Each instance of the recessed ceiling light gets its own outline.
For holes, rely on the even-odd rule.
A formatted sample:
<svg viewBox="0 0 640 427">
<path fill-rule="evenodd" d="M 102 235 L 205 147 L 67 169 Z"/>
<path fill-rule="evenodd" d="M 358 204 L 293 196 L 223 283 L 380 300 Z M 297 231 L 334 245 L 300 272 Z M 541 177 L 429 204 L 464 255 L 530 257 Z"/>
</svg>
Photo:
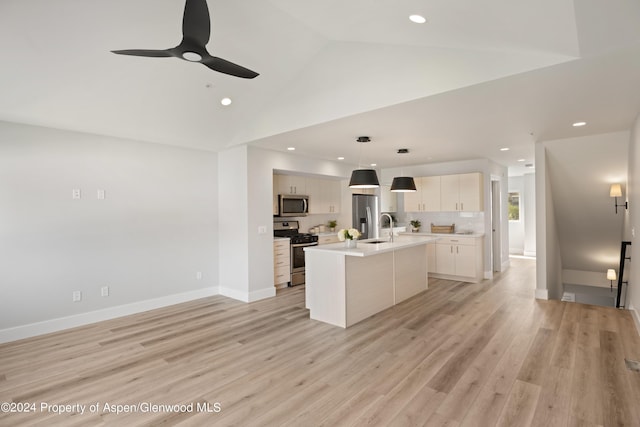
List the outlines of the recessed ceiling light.
<svg viewBox="0 0 640 427">
<path fill-rule="evenodd" d="M 524 159 L 519 159 L 516 161 L 520 162 L 524 162 L 526 160 Z"/>
<path fill-rule="evenodd" d="M 345 158 L 341 156 L 336 158 L 338 159 L 336 160 L 344 160 Z"/>
<path fill-rule="evenodd" d="M 288 147 L 287 150 L 289 151 L 293 151 L 297 148 L 293 147 Z"/>
<path fill-rule="evenodd" d="M 423 17 L 423 16 L 415 14 L 411 15 L 410 14 L 409 18 L 412 22 L 420 24 L 422 24 L 426 22 L 426 18 Z"/>
<path fill-rule="evenodd" d="M 376 163 L 372 163 L 371 162 L 370 166 L 374 167 L 378 165 Z"/>
<path fill-rule="evenodd" d="M 507 147 L 504 147 L 500 148 L 500 151 L 509 151 L 509 148 Z"/>
<path fill-rule="evenodd" d="M 576 122 L 571 126 L 575 127 L 579 127 L 587 125 L 586 124 L 586 122 Z"/>
<path fill-rule="evenodd" d="M 232 102 L 232 100 L 230 98 L 226 97 L 222 99 L 220 101 L 222 105 L 227 106 L 231 104 Z"/>
</svg>

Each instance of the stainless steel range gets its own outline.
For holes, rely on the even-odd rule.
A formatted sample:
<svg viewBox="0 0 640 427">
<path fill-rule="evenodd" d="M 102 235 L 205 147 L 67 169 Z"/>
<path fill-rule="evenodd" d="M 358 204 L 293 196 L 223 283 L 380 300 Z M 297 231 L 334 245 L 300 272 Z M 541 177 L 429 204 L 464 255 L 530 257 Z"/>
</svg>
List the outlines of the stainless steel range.
<svg viewBox="0 0 640 427">
<path fill-rule="evenodd" d="M 299 221 L 291 220 L 293 221 L 274 221 L 274 237 L 290 237 L 290 257 L 291 255 L 290 270 L 291 277 L 290 286 L 300 285 L 305 283 L 305 258 L 304 249 L 305 247 L 318 245 L 318 236 L 299 232 Z"/>
</svg>

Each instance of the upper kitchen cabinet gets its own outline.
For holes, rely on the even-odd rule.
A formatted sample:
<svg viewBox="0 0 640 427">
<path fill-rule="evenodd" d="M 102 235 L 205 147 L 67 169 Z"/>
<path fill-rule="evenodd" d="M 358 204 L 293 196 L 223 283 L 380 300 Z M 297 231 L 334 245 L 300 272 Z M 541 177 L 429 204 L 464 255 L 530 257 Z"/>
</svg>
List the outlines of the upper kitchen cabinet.
<svg viewBox="0 0 640 427">
<path fill-rule="evenodd" d="M 309 214 L 339 213 L 341 204 L 341 190 L 340 181 L 335 180 L 312 178 L 306 178 L 306 190 L 309 197 Z"/>
<path fill-rule="evenodd" d="M 441 203 L 441 211 L 484 211 L 483 203 L 484 199 L 483 184 L 483 177 L 482 173 L 466 173 L 468 174 L 446 175 L 440 177 Z"/>
<path fill-rule="evenodd" d="M 307 178 L 303 176 L 291 175 L 274 175 L 274 188 L 276 188 L 276 194 L 286 194 L 307 195 L 306 182 Z"/>
<path fill-rule="evenodd" d="M 441 176 L 430 176 L 428 177 L 415 177 L 414 180 L 417 191 L 404 193 L 404 206 L 406 212 L 436 212 L 441 210 Z"/>
<path fill-rule="evenodd" d="M 397 197 L 396 193 L 391 193 L 391 186 L 387 185 L 383 185 L 379 188 L 381 188 L 381 212 L 397 212 Z"/>
</svg>

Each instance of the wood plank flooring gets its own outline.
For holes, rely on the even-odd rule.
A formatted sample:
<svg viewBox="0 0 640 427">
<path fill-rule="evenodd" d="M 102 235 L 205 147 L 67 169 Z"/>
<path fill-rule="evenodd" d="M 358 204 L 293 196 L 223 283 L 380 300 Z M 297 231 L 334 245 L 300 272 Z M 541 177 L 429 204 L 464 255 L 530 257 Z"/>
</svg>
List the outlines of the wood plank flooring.
<svg viewBox="0 0 640 427">
<path fill-rule="evenodd" d="M 310 320 L 304 305 L 304 287 L 285 289 L 274 298 L 248 304 L 218 296 L 21 341 L 0 345 L 0 402 L 7 402 L 14 411 L 29 403 L 30 412 L 0 412 L 0 426 L 38 425 L 87 426 L 95 425 L 284 426 L 640 426 L 640 373 L 625 369 L 624 358 L 640 360 L 640 338 L 627 311 L 555 301 L 535 301 L 535 261 L 512 258 L 512 268 L 492 279 L 476 284 L 431 279 L 429 290 L 345 330 Z M 55 412 L 73 404 L 86 405 L 84 415 L 78 406 L 61 415 Z"/>
</svg>

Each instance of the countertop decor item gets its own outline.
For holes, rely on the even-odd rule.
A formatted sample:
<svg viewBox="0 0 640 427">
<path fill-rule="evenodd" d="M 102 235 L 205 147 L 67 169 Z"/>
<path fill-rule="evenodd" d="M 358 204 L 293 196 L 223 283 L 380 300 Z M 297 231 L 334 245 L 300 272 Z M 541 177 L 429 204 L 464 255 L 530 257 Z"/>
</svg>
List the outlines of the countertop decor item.
<svg viewBox="0 0 640 427">
<path fill-rule="evenodd" d="M 447 225 L 435 225 L 431 222 L 431 231 L 432 233 L 445 234 L 449 234 L 454 233 L 455 228 L 455 224 Z"/>
<path fill-rule="evenodd" d="M 328 226 L 331 232 L 335 232 L 335 228 L 337 227 L 337 220 L 329 220 L 328 222 Z"/>
<path fill-rule="evenodd" d="M 412 232 L 418 232 L 420 229 L 421 225 L 421 221 L 419 220 L 411 220 L 410 223 L 412 227 Z"/>
<path fill-rule="evenodd" d="M 337 233 L 339 241 L 344 241 L 347 248 L 353 248 L 357 247 L 357 239 L 362 235 L 355 227 L 350 229 L 342 229 Z"/>
</svg>

